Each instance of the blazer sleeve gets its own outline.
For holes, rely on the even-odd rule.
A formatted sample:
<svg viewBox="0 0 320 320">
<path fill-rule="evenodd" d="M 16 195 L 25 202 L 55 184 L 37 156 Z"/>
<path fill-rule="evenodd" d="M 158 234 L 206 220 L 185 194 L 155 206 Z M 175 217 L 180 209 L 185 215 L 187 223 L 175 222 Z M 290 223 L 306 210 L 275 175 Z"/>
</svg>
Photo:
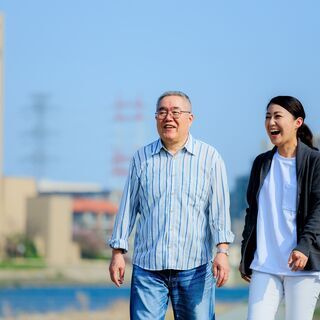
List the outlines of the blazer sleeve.
<svg viewBox="0 0 320 320">
<path fill-rule="evenodd" d="M 320 249 L 320 153 L 314 160 L 315 162 L 311 175 L 310 182 L 310 190 L 307 213 L 304 226 L 299 240 L 297 245 L 295 249 L 301 252 L 309 257 L 310 251 L 315 246 Z"/>
<path fill-rule="evenodd" d="M 256 198 L 258 188 L 259 184 L 259 179 L 258 179 L 260 174 L 259 170 L 261 161 L 261 154 L 254 161 L 252 166 L 246 194 L 247 202 L 247 206 L 246 211 L 244 228 L 242 233 L 242 237 L 241 252 L 243 254 L 245 244 L 248 238 L 255 223 L 254 216 L 255 218 L 256 213 L 255 211 L 257 207 Z"/>
</svg>

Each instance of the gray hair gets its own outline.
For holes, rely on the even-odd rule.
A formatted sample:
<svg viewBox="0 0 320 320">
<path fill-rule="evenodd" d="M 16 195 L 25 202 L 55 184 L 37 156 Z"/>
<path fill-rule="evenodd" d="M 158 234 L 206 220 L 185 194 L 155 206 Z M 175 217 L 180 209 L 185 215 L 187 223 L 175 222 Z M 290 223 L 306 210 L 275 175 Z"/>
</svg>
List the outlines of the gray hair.
<svg viewBox="0 0 320 320">
<path fill-rule="evenodd" d="M 166 91 L 158 98 L 156 106 L 156 110 L 158 110 L 160 106 L 160 101 L 164 98 L 168 96 L 179 96 L 183 98 L 187 101 L 189 105 L 190 111 L 192 111 L 192 105 L 190 99 L 187 94 L 186 94 L 181 91 Z"/>
</svg>

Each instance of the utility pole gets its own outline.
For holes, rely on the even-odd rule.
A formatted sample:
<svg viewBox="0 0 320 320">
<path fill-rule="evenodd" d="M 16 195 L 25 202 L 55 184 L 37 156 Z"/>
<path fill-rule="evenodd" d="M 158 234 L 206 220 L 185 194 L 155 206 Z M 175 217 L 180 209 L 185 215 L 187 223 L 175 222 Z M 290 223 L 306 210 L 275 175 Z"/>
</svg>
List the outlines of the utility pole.
<svg viewBox="0 0 320 320">
<path fill-rule="evenodd" d="M 51 158 L 48 153 L 48 149 L 49 143 L 48 139 L 50 134 L 47 122 L 48 120 L 48 114 L 50 106 L 48 102 L 49 98 L 47 94 L 41 93 L 37 93 L 32 96 L 32 103 L 30 107 L 31 111 L 32 121 L 32 127 L 25 133 L 30 138 L 32 147 L 31 147 L 29 152 L 26 156 L 26 160 L 32 165 L 33 175 L 36 180 L 43 178 L 46 172 L 48 162 Z"/>
</svg>

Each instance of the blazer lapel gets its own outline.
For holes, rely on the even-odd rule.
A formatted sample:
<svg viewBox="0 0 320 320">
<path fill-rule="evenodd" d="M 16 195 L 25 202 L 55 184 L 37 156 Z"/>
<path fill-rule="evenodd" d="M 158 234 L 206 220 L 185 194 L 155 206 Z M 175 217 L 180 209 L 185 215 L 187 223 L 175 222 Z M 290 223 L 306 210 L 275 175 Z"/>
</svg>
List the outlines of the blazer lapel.
<svg viewBox="0 0 320 320">
<path fill-rule="evenodd" d="M 275 153 L 277 149 L 275 146 L 274 148 L 265 154 L 265 159 L 263 159 L 260 172 L 259 187 L 258 191 L 256 195 L 257 202 L 258 204 L 258 199 L 260 191 L 262 187 L 264 181 L 270 169 L 274 153 Z"/>
</svg>

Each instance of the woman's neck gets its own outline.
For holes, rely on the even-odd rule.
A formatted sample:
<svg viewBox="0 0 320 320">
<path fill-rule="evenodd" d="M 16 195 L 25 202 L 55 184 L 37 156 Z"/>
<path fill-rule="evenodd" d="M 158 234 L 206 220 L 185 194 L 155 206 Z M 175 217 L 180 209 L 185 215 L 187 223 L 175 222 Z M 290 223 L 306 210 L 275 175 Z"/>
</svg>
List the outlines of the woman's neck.
<svg viewBox="0 0 320 320">
<path fill-rule="evenodd" d="M 287 158 L 291 158 L 295 157 L 297 148 L 297 140 L 290 143 L 288 143 L 282 146 L 278 146 L 278 153 L 282 156 Z"/>
</svg>

